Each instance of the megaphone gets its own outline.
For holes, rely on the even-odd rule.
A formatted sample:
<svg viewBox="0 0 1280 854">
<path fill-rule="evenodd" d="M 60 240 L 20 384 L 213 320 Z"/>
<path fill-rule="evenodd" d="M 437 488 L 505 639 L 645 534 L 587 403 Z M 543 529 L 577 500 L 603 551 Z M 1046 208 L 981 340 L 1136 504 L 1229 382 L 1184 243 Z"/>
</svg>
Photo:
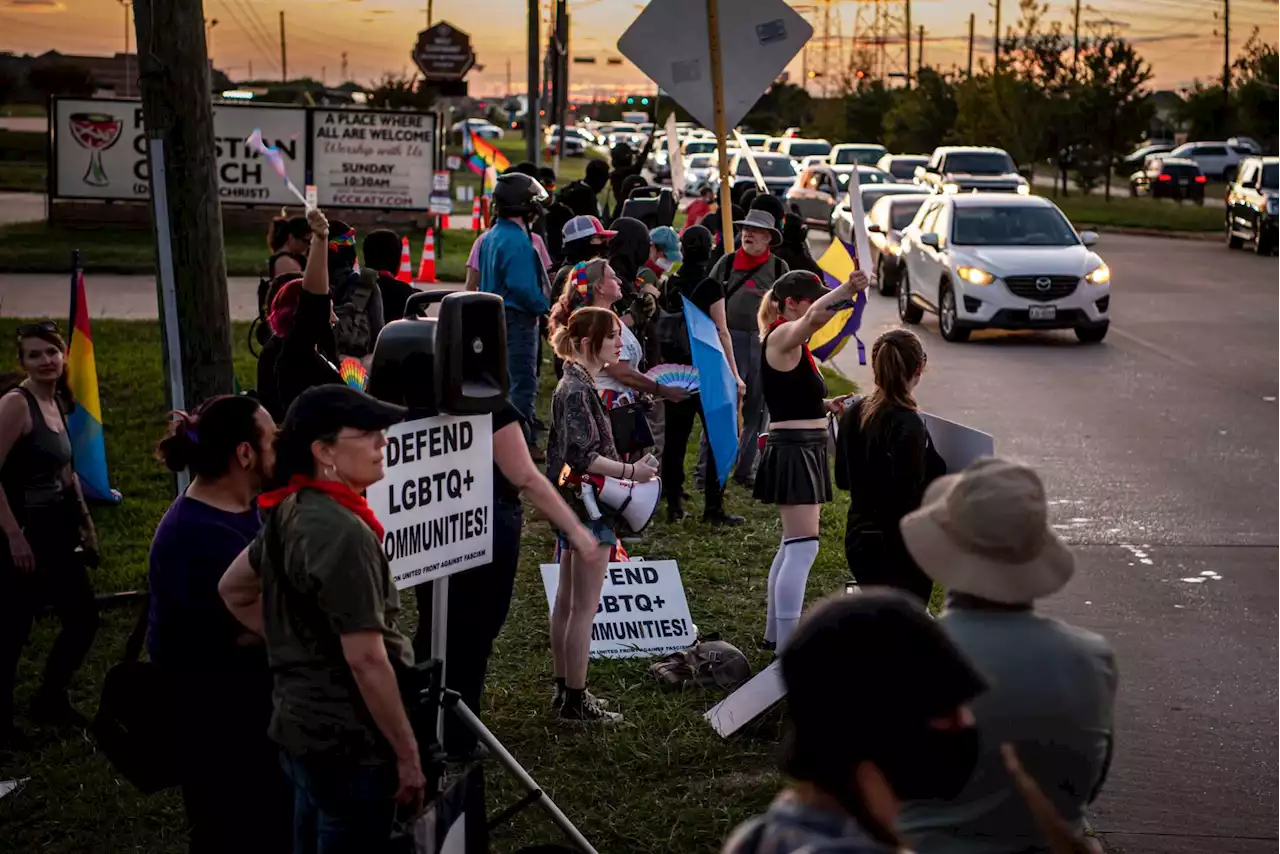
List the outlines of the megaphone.
<svg viewBox="0 0 1280 854">
<path fill-rule="evenodd" d="M 662 492 L 660 476 L 644 483 L 592 474 L 582 476 L 572 475 L 566 478 L 566 482 L 581 484 L 583 502 L 591 519 L 596 520 L 602 517 L 601 504 L 622 518 L 633 533 L 640 533 L 651 520 L 657 508 Z"/>
</svg>

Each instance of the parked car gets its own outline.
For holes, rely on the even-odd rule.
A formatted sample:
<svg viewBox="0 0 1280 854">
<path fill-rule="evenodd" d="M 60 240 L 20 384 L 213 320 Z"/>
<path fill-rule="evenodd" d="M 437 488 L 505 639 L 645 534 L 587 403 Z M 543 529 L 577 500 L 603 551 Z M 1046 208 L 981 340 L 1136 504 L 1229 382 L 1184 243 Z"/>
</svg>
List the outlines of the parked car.
<svg viewBox="0 0 1280 854">
<path fill-rule="evenodd" d="M 912 221 L 929 194 L 921 193 L 883 195 L 872 207 L 866 215 L 868 238 L 872 257 L 870 263 L 875 271 L 880 295 L 891 296 L 896 293 L 901 252 L 901 233 Z"/>
<path fill-rule="evenodd" d="M 1088 231 L 1079 234 L 1052 201 L 1043 197 L 987 193 L 937 194 L 926 200 L 912 222 L 902 232 L 897 301 L 899 315 L 905 323 L 919 323 L 925 310 L 938 314 L 941 334 L 949 342 L 965 341 L 973 329 L 1073 329 L 1080 342 L 1100 343 L 1108 332 L 1111 270 L 1092 249 L 1098 235 Z"/>
<path fill-rule="evenodd" d="M 1261 144 L 1256 140 L 1251 137 L 1245 136 L 1232 137 L 1227 140 L 1228 145 L 1243 155 L 1261 155 L 1263 151 Z"/>
<path fill-rule="evenodd" d="M 855 144 L 844 143 L 835 146 L 831 151 L 831 162 L 835 165 L 852 165 L 856 164 L 874 166 L 887 154 L 887 150 L 884 146 L 876 144 Z"/>
<path fill-rule="evenodd" d="M 505 130 L 484 119 L 469 119 L 456 122 L 451 127 L 451 131 L 456 134 L 464 133 L 467 127 L 478 137 L 485 139 L 503 139 Z"/>
<path fill-rule="evenodd" d="M 586 143 L 576 134 L 571 131 L 565 134 L 563 152 L 566 157 L 580 157 L 586 154 Z M 548 134 L 546 144 L 547 148 L 554 151 L 559 145 L 559 131 Z"/>
<path fill-rule="evenodd" d="M 684 184 L 683 191 L 685 195 L 692 196 L 697 194 L 697 189 L 702 183 L 710 180 L 716 168 L 715 156 L 708 154 L 697 154 L 686 159 L 684 170 Z"/>
<path fill-rule="evenodd" d="M 769 191 L 774 195 L 783 197 L 796 180 L 796 168 L 793 159 L 786 155 L 753 153 L 754 161 L 762 176 Z M 730 173 L 733 177 L 731 186 L 746 184 L 756 185 L 756 181 L 745 156 L 739 153 L 734 155 L 730 162 Z M 713 170 L 708 179 L 719 193 L 720 176 L 718 170 Z"/>
<path fill-rule="evenodd" d="M 787 137 L 782 140 L 777 152 L 791 157 L 798 162 L 802 161 L 804 157 L 812 155 L 829 155 L 832 149 L 830 143 L 823 139 L 807 139 L 799 137 Z"/>
<path fill-rule="evenodd" d="M 742 134 L 743 138 L 751 149 L 758 151 L 765 151 L 770 138 L 767 134 Z"/>
<path fill-rule="evenodd" d="M 1205 176 L 1230 181 L 1234 179 L 1236 170 L 1241 160 L 1247 153 L 1243 154 L 1224 142 L 1189 142 L 1170 151 L 1170 157 L 1194 160 Z"/>
<path fill-rule="evenodd" d="M 1131 175 L 1129 180 L 1131 196 L 1148 195 L 1155 199 L 1166 198 L 1178 201 L 1189 200 L 1203 206 L 1207 179 L 1194 160 L 1157 155 L 1148 157 L 1143 168 Z"/>
<path fill-rule="evenodd" d="M 915 169 L 927 165 L 929 158 L 924 155 L 893 155 L 885 154 L 874 165 L 879 169 L 887 173 L 896 181 L 914 183 Z"/>
<path fill-rule="evenodd" d="M 1143 167 L 1148 157 L 1171 152 L 1175 145 L 1160 143 L 1152 143 L 1139 148 L 1124 157 L 1121 161 L 1121 167 L 1130 171 L 1138 170 Z"/>
<path fill-rule="evenodd" d="M 923 197 L 930 195 L 928 189 L 912 184 L 888 183 L 861 186 L 862 209 L 864 213 L 869 212 L 880 199 L 892 195 Z M 852 214 L 849 204 L 848 194 L 842 194 L 832 214 L 830 230 L 832 234 L 848 242 L 853 242 L 852 223 Z"/>
<path fill-rule="evenodd" d="M 1277 206 L 1280 199 L 1280 157 L 1251 157 L 1241 162 L 1236 180 L 1231 183 L 1226 195 L 1226 235 L 1228 248 L 1241 248 L 1246 241 L 1253 242 L 1255 250 L 1260 256 L 1277 252 Z"/>
<path fill-rule="evenodd" d="M 926 165 L 916 170 L 916 182 L 938 193 L 997 192 L 1027 194 L 1031 191 L 1028 182 L 1019 174 L 1010 156 L 1003 149 L 988 147 L 965 147 L 948 146 L 935 149 Z"/>
<path fill-rule="evenodd" d="M 857 168 L 859 175 L 859 182 L 869 184 L 888 183 L 892 181 L 888 174 L 869 166 L 844 167 L 844 174 L 838 173 L 832 166 L 816 165 L 802 170 L 784 196 L 787 206 L 796 208 L 807 225 L 826 230 L 830 230 L 834 210 L 848 183 L 850 170 Z"/>
</svg>

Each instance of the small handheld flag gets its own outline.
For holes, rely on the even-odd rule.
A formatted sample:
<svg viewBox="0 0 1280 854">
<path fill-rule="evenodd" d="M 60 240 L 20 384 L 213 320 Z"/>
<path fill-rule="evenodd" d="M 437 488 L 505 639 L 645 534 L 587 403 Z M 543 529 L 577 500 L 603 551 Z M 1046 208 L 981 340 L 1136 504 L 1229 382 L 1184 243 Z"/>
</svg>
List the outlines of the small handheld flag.
<svg viewBox="0 0 1280 854">
<path fill-rule="evenodd" d="M 246 145 L 265 159 L 283 181 L 285 185 L 304 206 L 310 208 L 315 206 L 308 203 L 307 197 L 302 194 L 292 182 L 287 173 L 287 167 L 282 152 L 276 147 L 266 145 L 262 137 L 261 130 L 256 128 L 246 140 Z"/>
</svg>

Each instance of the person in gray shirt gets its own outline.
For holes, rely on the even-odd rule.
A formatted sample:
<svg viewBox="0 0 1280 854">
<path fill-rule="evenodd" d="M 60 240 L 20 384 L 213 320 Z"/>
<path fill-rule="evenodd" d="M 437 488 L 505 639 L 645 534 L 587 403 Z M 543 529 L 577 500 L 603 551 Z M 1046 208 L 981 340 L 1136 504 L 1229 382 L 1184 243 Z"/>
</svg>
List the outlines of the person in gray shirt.
<svg viewBox="0 0 1280 854">
<path fill-rule="evenodd" d="M 1031 854 L 1050 851 L 1050 845 L 1009 775 L 1001 755 L 1001 744 L 1013 745 L 1022 764 L 1074 835 L 1083 835 L 1085 812 L 1103 783 L 1112 756 L 1117 672 L 1114 654 L 1103 637 L 1035 612 L 1034 601 L 1061 590 L 1074 574 L 1074 555 L 1050 528 L 1043 484 L 1031 468 L 996 459 L 984 459 L 957 475 L 941 478 L 930 485 L 920 509 L 901 520 L 901 531 L 909 551 L 925 573 L 948 589 L 947 605 L 939 623 L 958 648 L 968 656 L 991 687 L 971 703 L 980 733 L 980 753 L 975 771 L 959 794 L 949 800 L 916 800 L 903 805 L 898 829 L 918 854 Z"/>
</svg>

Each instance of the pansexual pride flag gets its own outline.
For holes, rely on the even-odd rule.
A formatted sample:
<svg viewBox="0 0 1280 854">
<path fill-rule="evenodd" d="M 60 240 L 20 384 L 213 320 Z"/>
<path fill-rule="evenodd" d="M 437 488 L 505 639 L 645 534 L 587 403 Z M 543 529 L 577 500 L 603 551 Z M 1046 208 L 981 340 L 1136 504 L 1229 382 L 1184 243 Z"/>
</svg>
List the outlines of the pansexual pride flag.
<svg viewBox="0 0 1280 854">
<path fill-rule="evenodd" d="M 866 365 L 865 347 L 857 336 L 866 302 L 866 290 L 857 293 L 854 306 L 837 312 L 831 320 L 810 337 L 809 346 L 814 357 L 823 361 L 829 361 L 839 353 L 851 337 L 857 344 L 859 364 Z M 831 288 L 839 287 L 858 266 L 854 247 L 833 235 L 829 247 L 816 262 L 823 273 L 824 283 Z"/>
<path fill-rule="evenodd" d="M 118 502 L 121 496 L 109 486 L 101 410 L 93 344 L 82 269 L 77 262 L 72 272 L 69 326 L 71 330 L 67 363 L 69 383 L 76 402 L 76 408 L 68 418 L 69 433 L 73 449 L 75 470 L 80 480 L 86 500 L 113 503 Z"/>
</svg>

